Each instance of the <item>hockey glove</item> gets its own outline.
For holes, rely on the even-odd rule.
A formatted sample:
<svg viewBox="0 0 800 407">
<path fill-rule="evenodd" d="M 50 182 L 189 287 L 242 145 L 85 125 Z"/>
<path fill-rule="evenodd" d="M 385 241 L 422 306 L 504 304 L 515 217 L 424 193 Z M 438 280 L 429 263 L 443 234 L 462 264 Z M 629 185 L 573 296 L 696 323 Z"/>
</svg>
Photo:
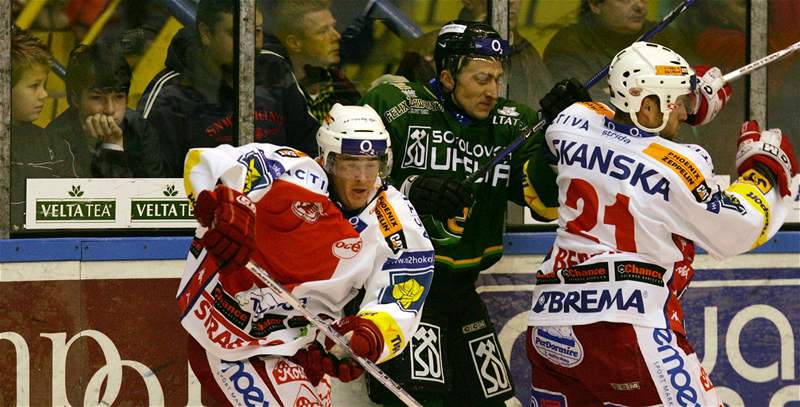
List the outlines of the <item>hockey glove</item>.
<svg viewBox="0 0 800 407">
<path fill-rule="evenodd" d="M 730 98 L 732 90 L 730 85 L 724 82 L 721 71 L 717 67 L 710 68 L 704 65 L 699 65 L 694 67 L 696 76 L 698 80 L 697 88 L 694 94 L 693 107 L 686 121 L 689 124 L 694 126 L 701 125 L 708 123 L 719 113 Z"/>
<path fill-rule="evenodd" d="M 370 320 L 356 315 L 352 315 L 343 318 L 332 325 L 333 329 L 349 339 L 349 344 L 352 351 L 357 355 L 375 362 L 380 356 L 384 347 L 383 335 L 374 322 Z M 333 353 L 341 358 L 345 358 L 346 354 L 335 346 L 333 342 L 326 338 L 326 347 Z"/>
<path fill-rule="evenodd" d="M 250 199 L 241 193 L 223 185 L 218 185 L 214 191 L 204 190 L 199 194 L 194 212 L 196 218 L 201 225 L 209 228 L 201 239 L 200 242 L 215 259 L 220 266 L 221 271 L 229 271 L 243 267 L 249 260 L 254 247 L 255 234 L 256 208 Z"/>
<path fill-rule="evenodd" d="M 419 175 L 405 182 L 411 182 L 407 195 L 414 207 L 420 215 L 429 215 L 438 220 L 445 222 L 449 219 L 463 214 L 463 208 L 468 208 L 472 206 L 474 199 L 474 195 L 471 189 L 455 178 L 423 175 Z"/>
<path fill-rule="evenodd" d="M 303 368 L 307 378 L 313 386 L 317 386 L 325 374 L 334 377 L 345 383 L 356 379 L 362 375 L 364 371 L 362 367 L 356 362 L 351 359 L 340 359 L 331 353 L 326 352 L 318 342 L 313 342 L 305 348 L 300 350 L 293 356 L 289 358 Z"/>
<path fill-rule="evenodd" d="M 738 142 L 738 146 L 736 159 L 737 173 L 741 175 L 751 168 L 767 168 L 778 185 L 780 194 L 784 197 L 791 194 L 790 187 L 792 177 L 798 173 L 798 167 L 797 158 L 788 136 L 784 135 L 780 129 L 772 129 L 761 131 L 758 124 L 754 119 L 743 123 Z"/>
<path fill-rule="evenodd" d="M 541 111 L 548 124 L 552 123 L 561 111 L 577 102 L 590 102 L 591 98 L 587 89 L 574 78 L 569 79 L 558 82 L 540 101 Z"/>
</svg>

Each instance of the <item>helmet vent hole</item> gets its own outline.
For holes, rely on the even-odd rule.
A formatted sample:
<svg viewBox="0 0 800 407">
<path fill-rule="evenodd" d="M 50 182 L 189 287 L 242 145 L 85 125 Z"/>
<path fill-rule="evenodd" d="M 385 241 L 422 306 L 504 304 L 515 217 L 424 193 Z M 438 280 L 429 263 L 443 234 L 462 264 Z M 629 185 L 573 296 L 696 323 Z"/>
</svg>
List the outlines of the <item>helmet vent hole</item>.
<svg viewBox="0 0 800 407">
<path fill-rule="evenodd" d="M 626 78 L 630 76 L 631 72 L 629 71 L 625 71 L 627 72 L 624 72 L 622 76 Z"/>
</svg>

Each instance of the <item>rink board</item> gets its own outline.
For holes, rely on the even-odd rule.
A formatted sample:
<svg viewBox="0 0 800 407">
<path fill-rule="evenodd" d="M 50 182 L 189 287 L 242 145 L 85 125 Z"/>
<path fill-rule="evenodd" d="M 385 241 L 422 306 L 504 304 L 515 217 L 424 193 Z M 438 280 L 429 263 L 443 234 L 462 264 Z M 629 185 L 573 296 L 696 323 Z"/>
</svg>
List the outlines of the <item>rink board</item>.
<svg viewBox="0 0 800 407">
<path fill-rule="evenodd" d="M 187 238 L 122 238 L 118 239 L 47 239 L 0 241 L 0 401 L 0 405 L 99 405 L 200 405 L 199 391 L 186 366 L 185 335 L 178 324 L 179 313 L 173 299 L 188 243 Z M 800 232 L 783 232 L 755 253 L 718 263 L 701 254 L 696 263 L 698 273 L 683 300 L 689 336 L 712 379 L 729 405 L 800 407 L 800 369 L 797 365 L 800 323 Z M 523 337 L 535 269 L 553 238 L 552 233 L 507 235 L 505 259 L 479 278 L 479 290 L 492 314 L 502 345 L 510 362 L 517 395 L 524 406 L 529 402 L 529 370 L 524 352 Z"/>
</svg>

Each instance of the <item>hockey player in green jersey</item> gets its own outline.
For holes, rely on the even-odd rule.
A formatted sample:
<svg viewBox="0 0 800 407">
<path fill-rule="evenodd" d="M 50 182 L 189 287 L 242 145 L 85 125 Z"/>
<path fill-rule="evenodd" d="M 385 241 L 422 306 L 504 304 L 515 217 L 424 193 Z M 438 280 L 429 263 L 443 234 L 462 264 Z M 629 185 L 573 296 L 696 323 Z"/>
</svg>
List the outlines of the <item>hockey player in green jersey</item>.
<svg viewBox="0 0 800 407">
<path fill-rule="evenodd" d="M 426 406 L 501 406 L 514 394 L 508 368 L 486 308 L 475 289 L 478 274 L 498 261 L 503 253 L 502 241 L 507 201 L 529 206 L 534 217 L 547 220 L 555 219 L 557 200 L 554 172 L 545 165 L 528 167 L 528 160 L 540 151 L 543 134 L 533 135 L 528 142 L 472 184 L 463 183 L 465 179 L 521 134 L 522 129 L 538 121 L 537 113 L 527 106 L 498 96 L 508 45 L 490 25 L 476 22 L 454 21 L 445 25 L 439 33 L 434 55 L 438 77 L 427 84 L 405 82 L 381 84 L 365 95 L 362 102 L 371 106 L 379 113 L 391 135 L 394 160 L 390 181 L 404 192 L 420 214 L 435 246 L 435 266 L 434 281 L 423 312 L 422 322 L 404 353 L 381 367 Z M 590 100 L 586 89 L 573 80 L 560 82 L 542 101 L 544 117 L 551 119 L 562 109 L 577 101 Z M 392 405 L 401 404 L 376 382 L 368 382 L 370 397 L 377 402 Z"/>
</svg>

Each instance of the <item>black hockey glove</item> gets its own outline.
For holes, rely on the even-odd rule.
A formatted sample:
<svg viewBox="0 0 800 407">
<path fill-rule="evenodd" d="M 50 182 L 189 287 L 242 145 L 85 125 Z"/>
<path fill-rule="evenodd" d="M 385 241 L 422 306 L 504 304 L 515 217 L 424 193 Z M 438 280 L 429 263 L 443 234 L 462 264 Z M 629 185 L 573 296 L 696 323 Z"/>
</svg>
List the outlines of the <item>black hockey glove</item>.
<svg viewBox="0 0 800 407">
<path fill-rule="evenodd" d="M 543 116 L 547 121 L 547 123 L 552 123 L 559 113 L 576 102 L 590 102 L 591 98 L 587 89 L 574 78 L 559 81 L 540 101 L 541 111 Z"/>
<path fill-rule="evenodd" d="M 420 215 L 429 215 L 438 220 L 445 222 L 449 219 L 463 214 L 463 208 L 471 206 L 474 200 L 474 195 L 471 189 L 453 177 L 444 177 L 420 175 L 411 183 L 408 193 L 408 198 Z"/>
</svg>

